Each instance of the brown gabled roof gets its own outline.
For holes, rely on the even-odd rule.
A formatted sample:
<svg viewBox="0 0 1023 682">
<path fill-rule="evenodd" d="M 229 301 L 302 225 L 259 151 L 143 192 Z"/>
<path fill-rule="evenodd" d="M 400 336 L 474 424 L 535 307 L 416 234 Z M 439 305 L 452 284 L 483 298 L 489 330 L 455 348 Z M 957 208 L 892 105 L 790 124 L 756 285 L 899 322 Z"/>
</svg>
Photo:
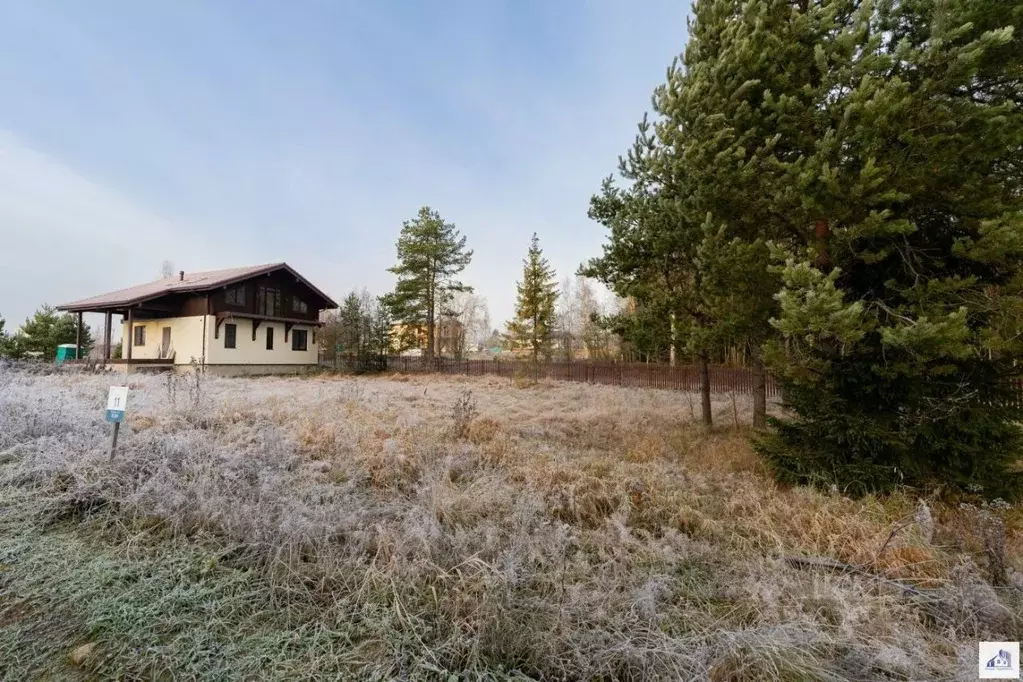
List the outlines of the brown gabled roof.
<svg viewBox="0 0 1023 682">
<path fill-rule="evenodd" d="M 179 274 L 144 284 L 60 305 L 56 309 L 63 311 L 80 311 L 84 312 L 129 306 L 151 300 L 168 294 L 202 292 L 207 291 L 282 269 L 286 270 L 307 286 L 324 300 L 328 307 L 337 307 L 337 303 L 309 282 L 284 262 L 203 272 L 185 273 L 183 280 Z"/>
</svg>

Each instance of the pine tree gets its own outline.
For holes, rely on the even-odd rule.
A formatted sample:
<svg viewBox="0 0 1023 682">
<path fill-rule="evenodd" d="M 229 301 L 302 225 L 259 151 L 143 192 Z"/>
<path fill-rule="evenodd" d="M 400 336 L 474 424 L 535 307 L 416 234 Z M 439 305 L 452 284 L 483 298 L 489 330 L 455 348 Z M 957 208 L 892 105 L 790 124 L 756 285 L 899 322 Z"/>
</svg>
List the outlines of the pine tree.
<svg viewBox="0 0 1023 682">
<path fill-rule="evenodd" d="M 550 358 L 555 319 L 555 306 L 558 294 L 555 271 L 550 266 L 539 246 L 538 236 L 534 233 L 524 262 L 523 279 L 516 283 L 517 289 L 516 314 L 515 319 L 508 324 L 509 336 L 529 347 L 534 363 L 542 356 L 546 359 Z"/>
<path fill-rule="evenodd" d="M 378 298 L 372 296 L 366 289 L 359 291 L 353 290 L 345 298 L 339 310 L 331 314 L 320 333 L 323 347 L 331 350 L 344 368 L 358 372 L 383 368 L 383 358 L 389 351 L 390 320 L 386 308 Z"/>
<path fill-rule="evenodd" d="M 77 343 L 77 317 L 71 314 L 58 314 L 52 306 L 44 305 L 26 320 L 13 340 L 18 356 L 28 352 L 40 352 L 43 359 L 52 361 L 56 356 L 57 345 Z M 91 333 L 88 327 L 84 325 L 81 331 L 81 353 L 83 357 L 88 353 L 93 344 Z"/>
<path fill-rule="evenodd" d="M 674 146 L 663 143 L 644 115 L 633 148 L 619 162 L 619 173 L 632 184 L 626 189 L 618 188 L 610 177 L 604 181 L 601 194 L 591 198 L 589 216 L 608 228 L 610 233 L 602 256 L 589 261 L 579 272 L 603 282 L 619 296 L 633 299 L 649 311 L 659 311 L 675 322 L 668 327 L 664 342 L 671 349 L 684 348 L 698 358 L 701 369 L 701 407 L 703 424 L 712 425 L 709 358 L 715 340 L 711 326 L 713 318 L 702 297 L 703 275 L 698 267 L 697 255 L 704 231 L 700 223 L 693 219 L 689 204 L 690 187 L 679 161 L 684 144 L 677 139 Z M 655 111 L 663 115 L 666 110 L 665 101 L 654 94 Z M 672 78 L 682 78 L 682 72 L 669 72 Z"/>
<path fill-rule="evenodd" d="M 621 339 L 625 361 L 637 360 L 645 362 L 669 363 L 671 355 L 671 311 L 659 308 L 653 302 L 641 302 L 633 299 L 632 304 L 626 309 L 602 318 L 600 322 L 604 328 L 609 330 Z"/>
<path fill-rule="evenodd" d="M 8 357 L 12 354 L 11 340 L 5 330 L 5 319 L 0 316 L 0 357 Z"/>
<path fill-rule="evenodd" d="M 774 422 L 778 432 L 757 443 L 784 480 L 833 484 L 860 493 L 904 482 L 927 486 L 941 480 L 965 487 L 982 482 L 990 494 L 1009 490 L 1018 480 L 1005 466 L 1020 455 L 1019 415 L 1003 389 L 1019 372 L 1014 365 L 1023 337 L 1023 211 L 1019 170 L 1022 166 L 1023 8 L 994 0 L 931 0 L 863 2 L 852 0 L 699 0 L 684 60 L 669 68 L 667 83 L 655 92 L 654 110 L 659 116 L 653 136 L 643 130 L 621 173 L 633 185 L 623 192 L 609 184 L 591 204 L 591 214 L 611 229 L 610 245 L 588 268 L 621 295 L 677 311 L 683 337 L 694 351 L 739 344 L 755 352 L 760 346 L 782 382 L 791 420 Z"/>
<path fill-rule="evenodd" d="M 435 356 L 436 328 L 439 314 L 452 292 L 473 290 L 454 278 L 471 262 L 473 251 L 465 249 L 466 237 L 460 235 L 453 224 L 445 223 L 438 213 L 427 207 L 422 207 L 415 219 L 404 222 L 397 244 L 398 264 L 388 270 L 399 277 L 395 289 L 383 299 L 391 316 L 411 329 L 423 328 L 426 332 L 425 358 L 431 359 Z"/>
<path fill-rule="evenodd" d="M 857 494 L 904 484 L 927 487 L 943 483 L 963 488 L 981 486 L 987 495 L 1019 495 L 1019 475 L 1011 471 L 1021 452 L 1020 413 L 1006 392 L 1007 383 L 1019 376 L 1020 314 L 1023 309 L 1023 206 L 1019 170 L 1023 166 L 1022 53 L 1018 35 L 1021 13 L 1007 3 L 921 0 L 864 6 L 858 18 L 856 56 L 847 69 L 833 73 L 833 102 L 822 110 L 832 117 L 832 131 L 804 161 L 806 205 L 818 212 L 812 252 L 788 252 L 775 326 L 782 338 L 769 346 L 769 357 L 779 376 L 792 419 L 775 421 L 777 432 L 757 445 L 785 481 L 833 484 Z"/>
<path fill-rule="evenodd" d="M 384 297 L 369 298 L 370 305 L 368 307 L 370 311 L 366 318 L 366 329 L 365 334 L 367 351 L 380 359 L 390 352 L 392 321 L 389 310 L 385 303 Z"/>
<path fill-rule="evenodd" d="M 363 354 L 363 323 L 364 313 L 359 295 L 354 290 L 345 297 L 338 313 L 338 334 L 337 343 L 340 347 L 341 354 L 353 365 Z"/>
<path fill-rule="evenodd" d="M 702 331 L 709 346 L 737 348 L 750 357 L 754 373 L 754 426 L 766 427 L 766 387 L 761 345 L 774 333 L 768 321 L 778 308 L 773 296 L 780 286 L 778 274 L 770 269 L 769 242 L 794 251 L 805 249 L 813 240 L 812 222 L 822 214 L 816 203 L 820 172 L 813 164 L 821 141 L 831 134 L 835 72 L 840 74 L 852 58 L 856 24 L 850 20 L 856 4 L 849 0 L 819 0 L 795 5 L 789 0 L 703 0 L 695 5 L 689 40 L 683 60 L 672 63 L 666 83 L 655 91 L 654 106 L 661 117 L 656 126 L 658 144 L 672 151 L 658 155 L 660 176 L 684 183 L 683 193 L 690 223 L 700 223 L 695 269 L 699 273 L 701 306 L 707 314 Z"/>
</svg>

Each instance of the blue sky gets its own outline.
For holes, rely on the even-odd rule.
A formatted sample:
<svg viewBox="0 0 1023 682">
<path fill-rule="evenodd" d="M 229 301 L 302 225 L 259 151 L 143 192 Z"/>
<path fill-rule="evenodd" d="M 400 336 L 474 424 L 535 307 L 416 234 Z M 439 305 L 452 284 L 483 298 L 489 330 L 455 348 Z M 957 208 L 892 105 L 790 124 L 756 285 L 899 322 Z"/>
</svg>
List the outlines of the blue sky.
<svg viewBox="0 0 1023 682">
<path fill-rule="evenodd" d="M 179 269 L 197 270 L 285 260 L 338 299 L 355 286 L 381 294 L 393 285 L 394 244 L 402 222 L 427 203 L 466 234 L 476 256 L 462 278 L 487 299 L 495 325 L 510 318 L 522 259 L 533 231 L 561 277 L 598 252 L 605 233 L 586 217 L 587 201 L 628 146 L 669 61 L 684 48 L 686 3 L 655 0 L 638 9 L 623 0 L 483 0 L 459 2 L 364 1 L 224 2 L 177 0 L 170 2 L 0 0 L 0 313 L 13 328 L 43 301 L 54 304 L 157 278 L 165 258 Z"/>
</svg>

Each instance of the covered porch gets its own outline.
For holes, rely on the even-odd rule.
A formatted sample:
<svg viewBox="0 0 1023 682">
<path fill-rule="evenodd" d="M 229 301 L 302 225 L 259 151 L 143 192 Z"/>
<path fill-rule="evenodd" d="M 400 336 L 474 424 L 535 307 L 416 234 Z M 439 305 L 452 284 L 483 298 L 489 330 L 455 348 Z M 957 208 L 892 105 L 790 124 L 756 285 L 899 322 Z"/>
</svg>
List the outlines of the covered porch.
<svg viewBox="0 0 1023 682">
<path fill-rule="evenodd" d="M 101 340 L 93 346 L 99 350 L 99 362 L 106 365 L 126 367 L 131 366 L 142 366 L 153 367 L 161 365 L 173 366 L 174 357 L 148 358 L 133 358 L 132 330 L 137 319 L 152 319 L 172 312 L 170 307 L 151 302 L 127 306 L 106 307 L 98 306 L 67 306 L 59 308 L 76 316 L 75 362 L 82 362 L 86 360 L 83 356 L 83 315 L 88 314 L 102 314 L 104 318 Z M 120 317 L 120 322 L 125 326 L 127 337 L 120 340 L 116 345 L 113 341 L 112 334 L 115 314 Z M 114 358 L 114 349 L 118 346 L 123 346 L 122 357 Z"/>
</svg>

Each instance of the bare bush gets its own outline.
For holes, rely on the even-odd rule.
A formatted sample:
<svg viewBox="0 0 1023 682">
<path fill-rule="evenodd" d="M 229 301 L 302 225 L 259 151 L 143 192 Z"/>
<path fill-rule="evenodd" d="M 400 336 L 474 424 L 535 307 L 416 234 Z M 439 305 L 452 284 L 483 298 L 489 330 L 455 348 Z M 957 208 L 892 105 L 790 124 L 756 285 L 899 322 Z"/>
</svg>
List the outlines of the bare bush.
<svg viewBox="0 0 1023 682">
<path fill-rule="evenodd" d="M 454 434 L 457 439 L 463 439 L 468 437 L 471 426 L 479 413 L 476 400 L 470 388 L 465 388 L 459 395 L 454 404 L 452 410 L 452 417 Z"/>
</svg>

